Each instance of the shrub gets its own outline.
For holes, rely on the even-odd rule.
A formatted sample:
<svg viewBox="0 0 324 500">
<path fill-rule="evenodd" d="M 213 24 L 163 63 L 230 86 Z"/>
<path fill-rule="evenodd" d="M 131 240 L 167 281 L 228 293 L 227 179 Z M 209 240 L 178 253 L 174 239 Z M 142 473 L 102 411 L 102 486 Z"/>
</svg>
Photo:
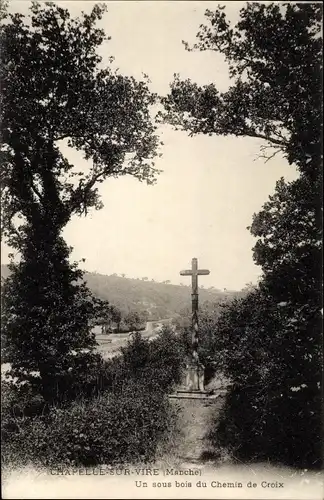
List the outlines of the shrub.
<svg viewBox="0 0 324 500">
<path fill-rule="evenodd" d="M 232 387 L 227 397 L 223 408 L 209 435 L 212 444 L 217 457 L 226 449 L 230 451 L 232 456 L 242 462 L 269 461 L 301 468 L 317 468 L 321 449 L 321 442 L 319 438 L 321 421 L 319 414 L 313 414 L 310 410 L 313 403 L 311 394 L 306 395 L 303 401 L 297 393 L 295 397 L 284 394 L 273 395 L 265 391 L 263 387 L 255 386 L 249 390 L 245 387 Z M 310 441 L 304 439 L 305 434 L 309 437 Z M 285 413 L 281 410 L 285 403 Z"/>
<path fill-rule="evenodd" d="M 37 415 L 45 412 L 48 405 L 39 393 L 33 389 L 32 385 L 26 384 L 17 384 L 12 382 L 2 381 L 1 384 L 1 400 L 2 422 L 6 422 L 13 415 L 17 417 L 25 416 L 26 417 Z"/>
<path fill-rule="evenodd" d="M 181 378 L 184 356 L 184 350 L 181 342 L 169 328 L 164 327 L 156 338 L 152 341 L 142 338 L 141 334 L 138 332 L 130 339 L 125 347 L 121 348 L 121 356 L 112 359 L 104 362 L 102 364 L 96 378 L 93 382 L 99 391 L 108 389 L 117 393 L 122 391 L 126 382 L 131 379 L 136 379 L 138 384 L 142 384 L 150 390 L 155 390 L 167 393 L 171 391 L 174 385 L 180 382 Z"/>
<path fill-rule="evenodd" d="M 176 336 L 172 330 L 166 326 L 163 326 L 162 330 L 156 338 L 149 343 L 149 369 L 151 369 L 155 379 L 165 391 L 170 391 L 174 385 L 180 383 L 185 363 L 185 349 L 181 339 Z"/>
<path fill-rule="evenodd" d="M 24 385 L 19 389 L 12 384 L 5 386 L 5 410 L 6 418 L 2 420 L 3 453 L 5 462 L 13 464 L 54 465 L 75 465 L 118 464 L 141 461 L 147 463 L 154 458 L 158 450 L 167 445 L 169 437 L 176 427 L 176 413 L 165 395 L 171 391 L 174 384 L 180 382 L 183 354 L 181 343 L 169 329 L 164 328 L 157 338 L 150 342 L 137 333 L 121 351 L 121 355 L 108 361 L 97 358 L 96 370 L 92 362 L 90 371 L 87 366 L 75 365 L 80 372 L 74 381 L 72 370 L 65 381 L 65 393 L 60 398 L 60 404 L 54 407 L 46 406 L 44 400 L 35 405 L 32 386 Z"/>
<path fill-rule="evenodd" d="M 308 316 L 307 321 L 291 321 L 291 309 L 277 304 L 270 295 L 266 296 L 260 287 L 242 299 L 225 307 L 217 323 L 216 347 L 221 356 L 218 360 L 218 365 L 234 385 L 227 396 L 226 403 L 214 430 L 214 442 L 217 448 L 221 446 L 231 450 L 234 456 L 242 461 L 267 460 L 295 467 L 315 468 L 320 466 L 321 458 L 321 397 L 319 380 L 320 376 L 320 361 L 319 337 L 316 323 L 317 319 Z M 306 316 L 305 307 L 302 312 Z M 294 310 L 297 317 L 298 310 Z"/>
<path fill-rule="evenodd" d="M 122 349 L 122 360 L 124 368 L 129 374 L 129 376 L 142 379 L 145 384 L 152 388 L 167 393 L 171 391 L 174 385 L 180 383 L 185 356 L 184 348 L 182 343 L 168 327 L 164 326 L 156 338 L 150 341 L 142 338 L 140 333 L 136 333 L 126 347 Z"/>
<path fill-rule="evenodd" d="M 28 418 L 20 417 L 12 421 L 14 428 L 9 432 L 3 431 L 4 449 L 4 463 L 15 463 L 21 465 L 31 462 L 35 465 L 49 466 L 58 465 L 88 466 L 102 464 L 120 464 L 141 461 L 148 463 L 154 459 L 159 445 L 167 440 L 168 435 L 175 423 L 175 417 L 168 400 L 162 393 L 145 390 L 145 386 L 132 380 L 124 388 L 122 393 L 116 394 L 109 392 L 91 400 L 75 402 L 67 409 L 52 407 L 48 414 Z"/>
</svg>

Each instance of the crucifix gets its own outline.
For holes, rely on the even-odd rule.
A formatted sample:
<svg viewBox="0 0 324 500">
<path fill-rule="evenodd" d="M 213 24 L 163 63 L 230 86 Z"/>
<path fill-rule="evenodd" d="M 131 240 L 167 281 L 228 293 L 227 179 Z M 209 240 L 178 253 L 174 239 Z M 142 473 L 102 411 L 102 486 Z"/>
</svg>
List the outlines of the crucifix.
<svg viewBox="0 0 324 500">
<path fill-rule="evenodd" d="M 199 364 L 198 350 L 199 340 L 198 309 L 198 275 L 209 275 L 210 271 L 206 269 L 198 269 L 198 262 L 197 258 L 192 258 L 192 268 L 189 270 L 180 271 L 180 275 L 185 276 L 191 276 L 192 280 L 192 344 L 192 352 L 193 362 L 197 364 L 197 368 Z"/>
</svg>

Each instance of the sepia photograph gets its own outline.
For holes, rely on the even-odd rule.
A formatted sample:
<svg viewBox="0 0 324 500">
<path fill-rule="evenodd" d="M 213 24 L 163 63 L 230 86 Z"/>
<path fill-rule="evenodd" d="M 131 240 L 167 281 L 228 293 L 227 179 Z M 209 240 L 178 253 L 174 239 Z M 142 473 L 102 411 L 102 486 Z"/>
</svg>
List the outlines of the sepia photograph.
<svg viewBox="0 0 324 500">
<path fill-rule="evenodd" d="M 323 8 L 321 2 L 167 0 L 63 1 L 0 0 L 1 306 L 1 478 L 3 499 L 187 499 L 324 500 L 324 405 L 322 271 L 323 196 L 322 155 Z"/>
</svg>

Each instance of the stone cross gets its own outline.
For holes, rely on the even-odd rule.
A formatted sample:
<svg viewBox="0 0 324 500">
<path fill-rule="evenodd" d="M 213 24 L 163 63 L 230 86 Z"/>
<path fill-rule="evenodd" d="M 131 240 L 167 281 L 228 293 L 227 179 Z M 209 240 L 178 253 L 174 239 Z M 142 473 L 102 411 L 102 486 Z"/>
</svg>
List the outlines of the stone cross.
<svg viewBox="0 0 324 500">
<path fill-rule="evenodd" d="M 192 268 L 189 270 L 180 271 L 180 275 L 185 276 L 192 276 L 192 339 L 192 355 L 195 362 L 199 363 L 198 352 L 199 336 L 198 313 L 198 275 L 209 275 L 210 271 L 206 269 L 198 269 L 198 262 L 197 258 L 192 258 Z"/>
</svg>

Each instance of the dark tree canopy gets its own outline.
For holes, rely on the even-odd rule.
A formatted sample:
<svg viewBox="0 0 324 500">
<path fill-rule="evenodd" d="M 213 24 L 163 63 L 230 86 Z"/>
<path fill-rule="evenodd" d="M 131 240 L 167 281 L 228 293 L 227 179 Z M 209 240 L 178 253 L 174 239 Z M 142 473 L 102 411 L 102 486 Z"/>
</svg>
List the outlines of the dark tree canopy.
<svg viewBox="0 0 324 500">
<path fill-rule="evenodd" d="M 93 352 L 96 342 L 94 335 L 90 333 L 90 322 L 96 315 L 96 302 L 85 285 L 79 282 L 83 274 L 68 262 L 69 251 L 63 239 L 58 237 L 49 262 L 48 253 L 38 253 L 35 258 L 33 246 L 28 244 L 24 246 L 22 258 L 19 264 L 11 265 L 11 273 L 4 283 L 2 294 L 1 320 L 3 337 L 2 352 L 5 361 L 11 363 L 11 375 L 19 382 L 29 382 L 46 400 L 64 398 L 68 390 L 72 388 L 72 383 L 77 383 L 79 375 L 98 358 Z"/>
<path fill-rule="evenodd" d="M 214 433 L 216 447 L 224 447 L 231 450 L 235 457 L 242 461 L 267 461 L 302 468 L 317 468 L 321 466 L 321 393 L 320 389 L 321 361 L 320 331 L 318 327 L 318 319 L 310 310 L 300 311 L 283 301 L 278 302 L 262 287 L 250 293 L 244 298 L 236 300 L 225 308 L 216 325 L 215 344 L 215 355 L 218 359 L 218 365 L 233 383 Z"/>
<path fill-rule="evenodd" d="M 254 248 L 254 261 L 261 266 L 268 284 L 275 289 L 275 294 L 279 300 L 292 299 L 300 304 L 319 307 L 321 300 L 321 273 L 322 233 L 321 228 L 317 225 L 320 200 L 318 189 L 318 181 L 316 183 L 306 175 L 302 175 L 295 181 L 287 184 L 282 178 L 277 182 L 275 192 L 263 206 L 261 211 L 253 216 L 253 221 L 250 229 L 253 236 L 258 238 Z"/>
<path fill-rule="evenodd" d="M 76 19 L 71 18 L 68 10 L 48 2 L 44 4 L 33 3 L 27 18 L 20 14 L 9 14 L 1 29 L 1 106 L 2 140 L 1 158 L 2 166 L 2 219 L 3 235 L 8 237 L 10 246 L 19 246 L 22 226 L 17 230 L 16 223 L 18 218 L 33 225 L 50 221 L 58 228 L 62 228 L 74 213 L 81 214 L 91 207 L 100 208 L 98 185 L 109 176 L 131 175 L 142 181 L 153 183 L 157 173 L 153 161 L 158 149 L 158 141 L 150 114 L 151 105 L 155 102 L 155 96 L 151 94 L 145 82 L 119 74 L 108 67 L 103 69 L 97 49 L 108 38 L 96 25 L 106 11 L 104 6 L 95 5 L 89 15 L 83 13 L 81 17 Z M 66 140 L 69 145 L 82 153 L 89 162 L 88 171 L 79 171 L 78 165 L 72 165 L 62 154 L 59 147 L 61 140 Z"/>
<path fill-rule="evenodd" d="M 213 83 L 201 87 L 189 80 L 181 80 L 178 75 L 171 85 L 171 92 L 163 101 L 166 110 L 165 120 L 193 134 L 208 134 L 244 136 L 264 139 L 274 152 L 278 150 L 282 151 L 290 163 L 296 163 L 301 170 L 315 168 L 315 176 L 318 172 L 313 162 L 309 165 L 311 159 L 320 155 L 319 140 L 321 125 L 321 89 L 322 47 L 321 30 L 322 8 L 320 4 L 312 3 L 267 4 L 257 3 L 248 3 L 240 11 L 240 18 L 235 27 L 228 21 L 224 9 L 219 7 L 216 11 L 206 10 L 207 24 L 201 26 L 197 35 L 198 41 L 191 49 L 186 42 L 187 50 L 210 50 L 223 54 L 229 65 L 230 78 L 234 81 L 227 92 L 220 92 Z"/>
</svg>

